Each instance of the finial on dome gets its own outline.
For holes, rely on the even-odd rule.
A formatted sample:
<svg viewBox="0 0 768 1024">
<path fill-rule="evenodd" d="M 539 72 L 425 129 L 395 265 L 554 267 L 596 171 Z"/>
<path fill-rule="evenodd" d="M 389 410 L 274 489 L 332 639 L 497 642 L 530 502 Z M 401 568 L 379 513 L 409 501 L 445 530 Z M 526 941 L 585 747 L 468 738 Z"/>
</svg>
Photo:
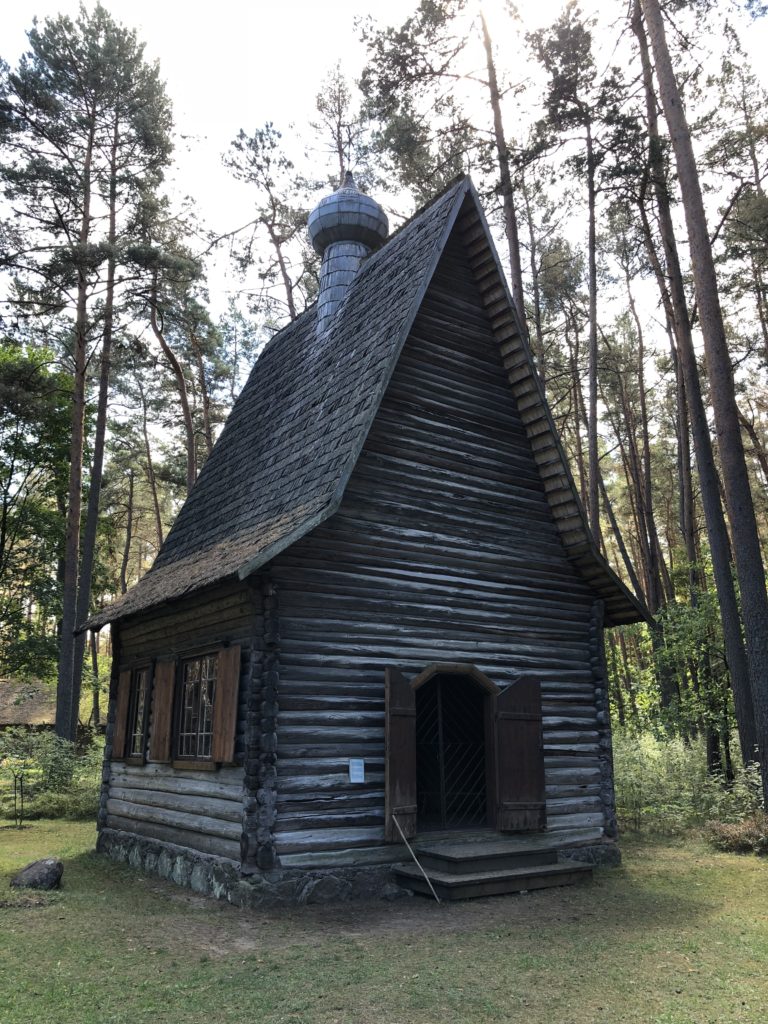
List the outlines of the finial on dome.
<svg viewBox="0 0 768 1024">
<path fill-rule="evenodd" d="M 388 219 L 383 209 L 375 200 L 358 189 L 351 172 L 347 170 L 338 189 L 322 199 L 309 215 L 308 228 L 313 247 L 321 256 L 329 244 L 340 241 L 361 242 L 371 250 L 378 248 L 386 239 L 389 229 Z"/>
<path fill-rule="evenodd" d="M 388 219 L 383 209 L 375 200 L 358 189 L 351 172 L 347 169 L 337 190 L 321 200 L 308 216 L 308 232 L 315 251 L 322 256 L 318 302 L 318 334 L 322 335 L 329 326 L 363 260 L 371 251 L 380 247 L 387 238 L 389 228 Z"/>
</svg>

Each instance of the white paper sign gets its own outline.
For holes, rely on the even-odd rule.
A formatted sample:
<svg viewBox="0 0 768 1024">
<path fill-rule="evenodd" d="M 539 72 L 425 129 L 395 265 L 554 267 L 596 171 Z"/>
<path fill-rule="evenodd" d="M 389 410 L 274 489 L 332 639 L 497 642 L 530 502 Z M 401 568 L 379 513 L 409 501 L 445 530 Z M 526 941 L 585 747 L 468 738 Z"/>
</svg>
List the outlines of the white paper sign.
<svg viewBox="0 0 768 1024">
<path fill-rule="evenodd" d="M 365 761 L 361 758 L 349 758 L 349 781 L 352 783 L 365 783 Z"/>
</svg>

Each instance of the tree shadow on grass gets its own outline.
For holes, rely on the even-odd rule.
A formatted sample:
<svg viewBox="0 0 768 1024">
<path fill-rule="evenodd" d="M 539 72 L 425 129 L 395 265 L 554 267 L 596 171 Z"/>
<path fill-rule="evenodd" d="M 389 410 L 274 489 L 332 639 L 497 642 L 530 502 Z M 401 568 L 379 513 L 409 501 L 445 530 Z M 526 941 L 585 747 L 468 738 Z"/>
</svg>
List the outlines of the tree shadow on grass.
<svg viewBox="0 0 768 1024">
<path fill-rule="evenodd" d="M 238 908 L 89 852 L 65 861 L 65 892 L 96 890 L 106 905 L 130 904 L 139 915 L 143 911 L 152 918 L 155 928 L 175 934 L 180 942 L 208 949 L 214 956 L 263 948 L 266 934 L 271 945 L 305 944 L 322 938 L 364 940 L 369 937 L 451 933 L 535 931 L 543 947 L 566 931 L 589 932 L 604 940 L 638 931 L 646 933 L 674 924 L 685 927 L 710 914 L 715 906 L 705 895 L 692 894 L 682 885 L 671 887 L 623 868 L 597 870 L 593 881 L 574 886 L 533 891 L 529 893 L 439 904 L 420 896 L 406 896 L 391 901 L 375 900 L 298 906 L 284 905 L 252 909 Z"/>
</svg>

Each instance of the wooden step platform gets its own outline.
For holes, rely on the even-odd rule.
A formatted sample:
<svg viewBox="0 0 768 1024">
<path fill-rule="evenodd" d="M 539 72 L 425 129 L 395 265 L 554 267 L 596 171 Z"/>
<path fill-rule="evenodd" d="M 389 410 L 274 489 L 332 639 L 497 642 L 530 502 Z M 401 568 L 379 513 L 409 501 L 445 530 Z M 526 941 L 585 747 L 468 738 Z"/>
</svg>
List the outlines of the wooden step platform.
<svg viewBox="0 0 768 1024">
<path fill-rule="evenodd" d="M 419 841 L 413 844 L 419 861 L 440 899 L 452 900 L 512 893 L 547 887 L 569 885 L 592 878 L 592 869 L 590 865 L 567 859 L 558 850 L 564 846 L 563 837 L 540 834 L 521 836 L 506 836 L 490 833 L 463 838 Z M 398 884 L 417 893 L 432 896 L 429 886 L 417 864 L 411 863 L 393 869 Z"/>
</svg>

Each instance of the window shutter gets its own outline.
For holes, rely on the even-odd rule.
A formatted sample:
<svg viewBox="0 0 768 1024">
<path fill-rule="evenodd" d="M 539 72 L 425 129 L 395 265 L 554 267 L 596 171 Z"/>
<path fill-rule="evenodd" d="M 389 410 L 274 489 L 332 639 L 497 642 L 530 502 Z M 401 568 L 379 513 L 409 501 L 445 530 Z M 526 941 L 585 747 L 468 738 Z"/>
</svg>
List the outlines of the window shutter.
<svg viewBox="0 0 768 1024">
<path fill-rule="evenodd" d="M 153 761 L 167 762 L 171 761 L 171 749 L 174 693 L 176 672 L 176 663 L 172 661 L 161 661 L 155 665 L 152 705 L 152 719 L 149 749 L 149 759 Z"/>
<path fill-rule="evenodd" d="M 240 673 L 240 657 L 241 649 L 238 644 L 219 650 L 213 713 L 212 761 L 217 762 L 230 763 L 234 761 Z"/>
<path fill-rule="evenodd" d="M 546 824 L 545 785 L 542 737 L 542 716 L 540 683 L 535 679 L 523 678 L 496 695 L 494 714 L 496 725 L 496 777 L 497 811 L 496 828 L 500 831 L 523 831 L 543 829 Z"/>
<path fill-rule="evenodd" d="M 131 679 L 131 670 L 123 670 L 119 672 L 112 750 L 112 758 L 116 760 L 124 759 L 125 751 L 128 711 L 130 701 Z"/>
<path fill-rule="evenodd" d="M 406 838 L 416 835 L 417 819 L 416 764 L 416 705 L 415 692 L 403 674 L 397 668 L 387 667 L 385 673 L 385 842 L 402 842 L 401 834 L 394 820 L 395 815 Z"/>
</svg>

